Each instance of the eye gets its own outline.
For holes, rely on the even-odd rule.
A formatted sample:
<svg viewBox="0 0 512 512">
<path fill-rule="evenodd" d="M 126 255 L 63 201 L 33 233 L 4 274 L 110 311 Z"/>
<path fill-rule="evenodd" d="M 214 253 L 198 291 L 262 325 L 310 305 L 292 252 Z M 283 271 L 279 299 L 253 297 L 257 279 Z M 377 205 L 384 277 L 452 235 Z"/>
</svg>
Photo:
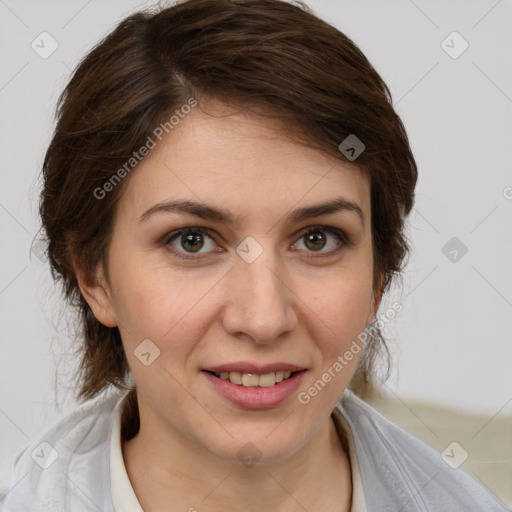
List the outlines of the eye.
<svg viewBox="0 0 512 512">
<path fill-rule="evenodd" d="M 215 243 L 213 232 L 207 228 L 195 227 L 186 227 L 168 234 L 162 241 L 164 245 L 178 257 L 186 259 L 197 259 L 210 253 L 224 251 Z M 323 257 L 335 255 L 343 249 L 351 245 L 351 241 L 348 235 L 342 230 L 328 226 L 314 226 L 306 229 L 299 233 L 299 239 L 292 247 L 293 252 L 298 250 L 310 253 L 305 257 Z"/>
<path fill-rule="evenodd" d="M 212 233 L 208 229 L 196 227 L 189 227 L 170 233 L 163 241 L 165 245 L 170 246 L 171 250 L 176 253 L 177 256 L 185 258 L 194 258 L 194 254 L 202 254 L 211 252 L 215 249 L 216 245 L 212 237 Z"/>
<path fill-rule="evenodd" d="M 299 234 L 299 240 L 292 246 L 293 250 L 304 250 L 309 253 L 318 253 L 319 256 L 332 256 L 351 244 L 350 238 L 344 231 L 328 226 L 315 226 L 309 228 Z M 312 254 L 307 257 L 315 257 L 315 254 Z"/>
</svg>

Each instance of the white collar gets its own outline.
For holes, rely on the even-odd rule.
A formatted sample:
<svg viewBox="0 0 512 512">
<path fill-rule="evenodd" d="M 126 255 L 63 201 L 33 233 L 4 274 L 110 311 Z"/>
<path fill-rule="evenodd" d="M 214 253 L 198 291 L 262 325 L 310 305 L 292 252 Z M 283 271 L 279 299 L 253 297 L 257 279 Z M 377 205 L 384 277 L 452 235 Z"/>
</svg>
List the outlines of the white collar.
<svg viewBox="0 0 512 512">
<path fill-rule="evenodd" d="M 137 498 L 130 481 L 125 466 L 122 452 L 121 437 L 121 417 L 124 403 L 124 397 L 117 405 L 114 418 L 111 437 L 110 452 L 110 462 L 111 490 L 113 506 L 116 512 L 144 512 Z M 358 464 L 354 441 L 350 428 L 343 415 L 337 407 L 333 412 L 337 429 L 342 425 L 344 431 L 348 442 L 352 481 L 352 503 L 351 512 L 367 512 L 361 476 Z M 341 424 L 336 424 L 337 419 Z"/>
<path fill-rule="evenodd" d="M 112 430 L 110 449 L 110 464 L 111 490 L 113 506 L 116 512 L 144 512 L 137 498 L 130 481 L 125 466 L 122 452 L 121 437 L 121 415 L 125 401 L 122 399 L 117 405 Z"/>
</svg>

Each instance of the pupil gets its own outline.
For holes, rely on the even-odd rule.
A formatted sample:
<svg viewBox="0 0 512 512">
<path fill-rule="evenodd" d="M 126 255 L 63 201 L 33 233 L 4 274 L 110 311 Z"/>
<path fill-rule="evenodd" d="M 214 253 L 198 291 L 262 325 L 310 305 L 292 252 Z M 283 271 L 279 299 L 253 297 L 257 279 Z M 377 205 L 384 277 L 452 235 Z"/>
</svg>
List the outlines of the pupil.
<svg viewBox="0 0 512 512">
<path fill-rule="evenodd" d="M 322 249 L 325 245 L 326 241 L 325 236 L 326 235 L 320 232 L 314 232 L 307 235 L 306 236 L 306 245 L 311 249 L 315 251 L 318 250 Z M 314 245 L 311 248 L 310 244 Z M 321 244 L 319 245 L 315 245 L 319 243 Z"/>
<path fill-rule="evenodd" d="M 182 244 L 183 248 L 192 252 L 196 252 L 200 250 L 203 245 L 202 238 L 202 234 L 189 234 L 187 235 L 183 235 L 182 240 Z M 199 244 L 199 246 L 196 245 Z"/>
</svg>

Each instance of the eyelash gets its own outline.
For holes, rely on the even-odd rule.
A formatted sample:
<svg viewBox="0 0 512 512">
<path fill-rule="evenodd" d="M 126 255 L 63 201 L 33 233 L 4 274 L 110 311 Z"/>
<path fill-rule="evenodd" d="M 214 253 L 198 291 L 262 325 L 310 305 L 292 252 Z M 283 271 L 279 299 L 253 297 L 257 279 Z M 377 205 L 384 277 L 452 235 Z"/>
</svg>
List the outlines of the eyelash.
<svg viewBox="0 0 512 512">
<path fill-rule="evenodd" d="M 329 226 L 318 225 L 316 226 L 311 226 L 300 231 L 297 238 L 297 242 L 307 235 L 319 231 L 328 233 L 334 236 L 338 240 L 338 244 L 336 248 L 326 253 L 315 253 L 311 251 L 311 255 L 304 256 L 308 259 L 323 257 L 331 257 L 340 252 L 340 251 L 353 245 L 351 240 L 347 233 L 339 229 Z M 168 234 L 163 238 L 162 243 L 169 248 L 170 243 L 181 236 L 191 234 L 199 234 L 206 235 L 214 240 L 215 239 L 214 232 L 210 229 L 199 227 L 186 227 Z M 184 253 L 171 248 L 170 251 L 176 256 L 183 259 L 192 260 L 197 260 L 208 255 L 193 255 L 193 253 Z"/>
</svg>

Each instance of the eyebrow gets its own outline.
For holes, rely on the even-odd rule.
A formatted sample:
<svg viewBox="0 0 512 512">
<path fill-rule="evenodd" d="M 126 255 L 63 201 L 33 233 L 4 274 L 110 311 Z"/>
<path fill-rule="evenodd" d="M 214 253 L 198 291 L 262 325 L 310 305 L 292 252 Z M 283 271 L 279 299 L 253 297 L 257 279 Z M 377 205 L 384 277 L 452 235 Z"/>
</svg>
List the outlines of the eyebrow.
<svg viewBox="0 0 512 512">
<path fill-rule="evenodd" d="M 139 218 L 139 222 L 143 222 L 155 214 L 160 213 L 183 213 L 193 215 L 206 220 L 219 221 L 229 225 L 239 226 L 241 217 L 235 217 L 232 213 L 225 209 L 211 206 L 200 202 L 189 200 L 178 200 L 176 201 L 162 202 L 155 205 L 144 212 Z M 287 220 L 295 223 L 312 218 L 342 211 L 348 211 L 356 213 L 364 228 L 364 215 L 360 206 L 356 203 L 343 197 L 340 197 L 326 202 L 300 208 L 293 211 L 286 216 Z"/>
</svg>

